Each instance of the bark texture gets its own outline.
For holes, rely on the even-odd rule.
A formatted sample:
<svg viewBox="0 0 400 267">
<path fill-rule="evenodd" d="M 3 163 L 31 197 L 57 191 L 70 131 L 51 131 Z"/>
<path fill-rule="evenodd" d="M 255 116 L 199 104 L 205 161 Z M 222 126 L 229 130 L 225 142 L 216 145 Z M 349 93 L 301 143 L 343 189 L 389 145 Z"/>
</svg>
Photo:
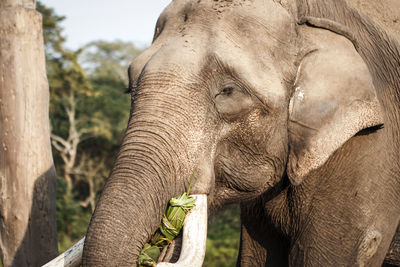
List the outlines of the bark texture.
<svg viewBox="0 0 400 267">
<path fill-rule="evenodd" d="M 0 8 L 2 9 L 10 7 L 22 7 L 26 8 L 35 9 L 36 5 L 36 0 L 0 0 Z"/>
<path fill-rule="evenodd" d="M 56 178 L 51 151 L 48 110 L 49 106 L 49 93 L 46 75 L 41 16 L 35 9 L 35 1 L 21 0 L 0 0 L 0 153 L 0 253 L 4 266 L 40 266 L 53 258 L 58 254 L 57 245 L 55 203 L 55 195 Z"/>
</svg>

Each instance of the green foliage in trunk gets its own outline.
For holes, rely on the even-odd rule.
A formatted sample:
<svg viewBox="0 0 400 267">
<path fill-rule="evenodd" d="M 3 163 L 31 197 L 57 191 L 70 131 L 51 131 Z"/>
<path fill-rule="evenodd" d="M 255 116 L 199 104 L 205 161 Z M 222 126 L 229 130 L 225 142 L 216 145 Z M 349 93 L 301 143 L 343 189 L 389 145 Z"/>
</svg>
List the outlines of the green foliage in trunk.
<svg viewBox="0 0 400 267">
<path fill-rule="evenodd" d="M 162 249 L 164 249 L 179 235 L 184 223 L 187 213 L 195 206 L 193 197 L 188 196 L 189 190 L 178 197 L 173 198 L 169 201 L 168 206 L 163 216 L 162 221 L 159 228 L 149 243 L 146 243 L 139 256 L 138 263 L 138 267 L 149 267 L 156 266 L 157 261 Z"/>
</svg>

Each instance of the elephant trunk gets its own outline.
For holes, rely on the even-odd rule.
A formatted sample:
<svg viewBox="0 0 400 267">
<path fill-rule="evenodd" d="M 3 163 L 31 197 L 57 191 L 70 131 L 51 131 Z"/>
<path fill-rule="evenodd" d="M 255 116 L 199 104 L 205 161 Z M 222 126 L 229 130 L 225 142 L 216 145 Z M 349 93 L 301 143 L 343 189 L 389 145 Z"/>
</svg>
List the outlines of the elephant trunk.
<svg viewBox="0 0 400 267">
<path fill-rule="evenodd" d="M 134 109 L 125 136 L 112 172 L 104 188 L 94 213 L 87 234 L 83 254 L 83 266 L 135 266 L 140 252 L 144 245 L 152 236 L 159 226 L 166 207 L 169 200 L 185 192 L 189 184 L 191 174 L 196 166 L 197 156 L 193 152 L 197 150 L 185 136 L 184 132 L 174 124 L 181 119 L 172 114 L 178 113 L 162 114 L 156 111 L 159 103 L 152 94 L 152 101 L 142 104 L 152 107 L 153 111 L 143 108 Z M 137 100 L 134 106 L 141 106 L 145 96 Z M 165 96 L 162 100 L 165 106 Z"/>
<path fill-rule="evenodd" d="M 140 251 L 144 244 L 151 236 L 155 231 L 159 225 L 163 211 L 168 201 L 174 194 L 166 190 L 174 187 L 161 183 L 161 178 L 153 179 L 153 183 L 143 182 L 149 179 L 148 177 L 157 176 L 162 174 L 157 174 L 150 167 L 146 168 L 139 163 L 126 162 L 122 153 L 120 158 L 117 162 L 118 169 L 111 175 L 107 184 L 98 203 L 90 224 L 86 238 L 83 256 L 83 266 L 123 266 L 127 265 L 134 266 Z M 154 161 L 149 157 L 148 161 Z M 155 164 L 148 164 L 151 166 Z"/>
</svg>

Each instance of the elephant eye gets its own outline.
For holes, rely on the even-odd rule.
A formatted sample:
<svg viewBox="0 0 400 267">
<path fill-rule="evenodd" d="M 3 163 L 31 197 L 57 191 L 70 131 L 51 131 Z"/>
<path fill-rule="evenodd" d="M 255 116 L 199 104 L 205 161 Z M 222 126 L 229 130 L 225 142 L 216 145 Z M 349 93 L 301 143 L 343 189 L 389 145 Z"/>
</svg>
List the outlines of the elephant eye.
<svg viewBox="0 0 400 267">
<path fill-rule="evenodd" d="M 233 87 L 227 87 L 223 89 L 221 93 L 229 96 L 230 95 L 231 95 L 234 89 Z"/>
<path fill-rule="evenodd" d="M 239 88 L 234 86 L 225 86 L 215 97 L 214 103 L 216 108 L 219 113 L 225 120 L 229 121 L 233 121 L 243 116 L 249 112 L 253 106 L 252 96 Z"/>
<path fill-rule="evenodd" d="M 228 96 L 232 95 L 232 94 L 234 90 L 234 88 L 232 87 L 225 87 L 221 92 L 216 95 L 216 97 L 220 95 L 223 95 Z"/>
</svg>

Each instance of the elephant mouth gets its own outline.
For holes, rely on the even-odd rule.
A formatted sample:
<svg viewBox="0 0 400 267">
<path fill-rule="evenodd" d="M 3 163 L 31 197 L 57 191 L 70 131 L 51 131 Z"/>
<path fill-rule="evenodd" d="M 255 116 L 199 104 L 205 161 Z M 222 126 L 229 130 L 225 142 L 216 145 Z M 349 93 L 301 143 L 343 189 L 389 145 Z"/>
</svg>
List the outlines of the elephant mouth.
<svg viewBox="0 0 400 267">
<path fill-rule="evenodd" d="M 170 263 L 162 262 L 156 265 L 159 267 L 185 267 L 183 266 L 201 267 L 203 263 L 205 255 L 207 232 L 207 195 L 202 194 L 200 195 L 192 195 L 195 199 L 195 206 L 187 216 L 185 220 L 185 224 L 183 229 L 182 246 L 180 255 L 178 261 L 175 263 Z"/>
</svg>

